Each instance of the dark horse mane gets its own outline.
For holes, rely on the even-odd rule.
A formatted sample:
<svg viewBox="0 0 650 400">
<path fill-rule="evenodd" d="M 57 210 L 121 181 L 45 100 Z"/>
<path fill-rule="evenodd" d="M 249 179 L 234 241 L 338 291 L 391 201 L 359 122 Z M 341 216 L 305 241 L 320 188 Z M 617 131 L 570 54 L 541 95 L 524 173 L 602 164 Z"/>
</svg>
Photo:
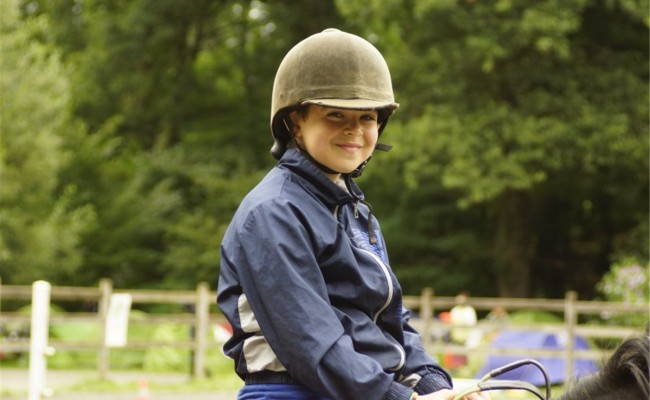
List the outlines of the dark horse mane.
<svg viewBox="0 0 650 400">
<path fill-rule="evenodd" d="M 650 399 L 650 372 L 649 368 L 650 346 L 650 336 L 635 337 L 625 340 L 617 349 L 599 372 L 575 381 L 558 400 L 643 400 Z"/>
</svg>

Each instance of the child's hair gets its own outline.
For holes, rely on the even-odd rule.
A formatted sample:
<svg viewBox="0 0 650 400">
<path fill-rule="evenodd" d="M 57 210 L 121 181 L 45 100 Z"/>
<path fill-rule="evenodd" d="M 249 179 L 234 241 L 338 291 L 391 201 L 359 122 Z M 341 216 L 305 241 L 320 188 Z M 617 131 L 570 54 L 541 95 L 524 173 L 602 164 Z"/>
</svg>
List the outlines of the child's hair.
<svg viewBox="0 0 650 400">
<path fill-rule="evenodd" d="M 301 119 L 305 119 L 308 117 L 310 106 L 310 104 L 304 104 L 297 106 L 295 110 L 298 115 L 299 115 Z"/>
<path fill-rule="evenodd" d="M 650 399 L 650 373 L 648 360 L 650 356 L 650 335 L 641 337 L 636 337 L 626 340 L 619 346 L 600 372 L 578 380 L 561 396 L 559 400 L 581 400 L 585 399 L 596 400 L 617 400 Z"/>
</svg>

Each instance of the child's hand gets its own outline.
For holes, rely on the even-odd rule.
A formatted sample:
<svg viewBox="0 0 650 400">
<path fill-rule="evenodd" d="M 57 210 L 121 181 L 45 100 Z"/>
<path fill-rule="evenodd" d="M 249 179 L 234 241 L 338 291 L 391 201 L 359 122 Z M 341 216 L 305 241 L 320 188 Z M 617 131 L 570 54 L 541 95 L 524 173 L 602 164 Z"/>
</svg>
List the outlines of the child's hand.
<svg viewBox="0 0 650 400">
<path fill-rule="evenodd" d="M 452 390 L 447 389 L 443 389 L 434 393 L 426 395 L 422 395 L 418 396 L 417 400 L 453 400 L 456 394 L 456 392 Z"/>
<path fill-rule="evenodd" d="M 444 389 L 437 392 L 430 394 L 426 395 L 418 396 L 418 400 L 453 400 L 457 394 L 457 391 L 446 389 Z M 474 393 L 464 397 L 463 400 L 491 400 L 491 397 L 486 393 Z"/>
<path fill-rule="evenodd" d="M 487 393 L 483 393 L 479 392 L 480 393 L 474 393 L 464 397 L 463 400 L 491 400 L 491 398 Z"/>
</svg>

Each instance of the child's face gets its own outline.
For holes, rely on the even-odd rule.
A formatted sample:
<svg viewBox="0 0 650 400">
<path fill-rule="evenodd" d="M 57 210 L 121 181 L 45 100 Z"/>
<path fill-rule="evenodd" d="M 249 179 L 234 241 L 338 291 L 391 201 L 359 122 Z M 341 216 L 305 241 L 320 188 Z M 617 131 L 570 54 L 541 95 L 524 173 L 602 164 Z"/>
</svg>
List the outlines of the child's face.
<svg viewBox="0 0 650 400">
<path fill-rule="evenodd" d="M 370 157 L 378 139 L 378 113 L 374 110 L 361 110 L 339 109 L 315 105 L 311 105 L 305 118 L 301 118 L 295 111 L 291 115 L 294 126 L 294 136 L 296 140 L 314 159 L 332 170 L 348 173 L 353 171 L 361 164 Z M 334 180 L 338 179 L 338 175 L 328 175 L 329 178 Z"/>
</svg>

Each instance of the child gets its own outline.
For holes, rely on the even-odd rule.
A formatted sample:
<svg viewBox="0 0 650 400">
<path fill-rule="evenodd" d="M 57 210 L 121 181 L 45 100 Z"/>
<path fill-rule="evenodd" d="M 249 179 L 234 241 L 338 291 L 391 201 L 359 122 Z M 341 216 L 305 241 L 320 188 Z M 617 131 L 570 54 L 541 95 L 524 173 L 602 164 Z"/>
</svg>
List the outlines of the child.
<svg viewBox="0 0 650 400">
<path fill-rule="evenodd" d="M 218 288 L 218 304 L 233 327 L 233 336 L 224 346 L 225 353 L 235 360 L 236 371 L 246 384 L 239 393 L 239 399 L 388 399 L 445 399 L 453 399 L 450 376 L 425 353 L 418 335 L 407 323 L 408 313 L 402 308 L 400 287 L 390 267 L 379 226 L 361 192 L 352 179 L 360 174 L 376 148 L 385 148 L 376 142 L 390 116 L 398 106 L 394 99 L 388 67 L 377 49 L 360 37 L 333 29 L 328 29 L 299 42 L 284 58 L 275 77 L 272 101 L 271 126 L 274 142 L 271 153 L 279 162 L 242 202 L 225 234 L 221 247 L 221 269 Z M 481 399 L 481 395 L 472 395 L 467 399 Z"/>
</svg>

